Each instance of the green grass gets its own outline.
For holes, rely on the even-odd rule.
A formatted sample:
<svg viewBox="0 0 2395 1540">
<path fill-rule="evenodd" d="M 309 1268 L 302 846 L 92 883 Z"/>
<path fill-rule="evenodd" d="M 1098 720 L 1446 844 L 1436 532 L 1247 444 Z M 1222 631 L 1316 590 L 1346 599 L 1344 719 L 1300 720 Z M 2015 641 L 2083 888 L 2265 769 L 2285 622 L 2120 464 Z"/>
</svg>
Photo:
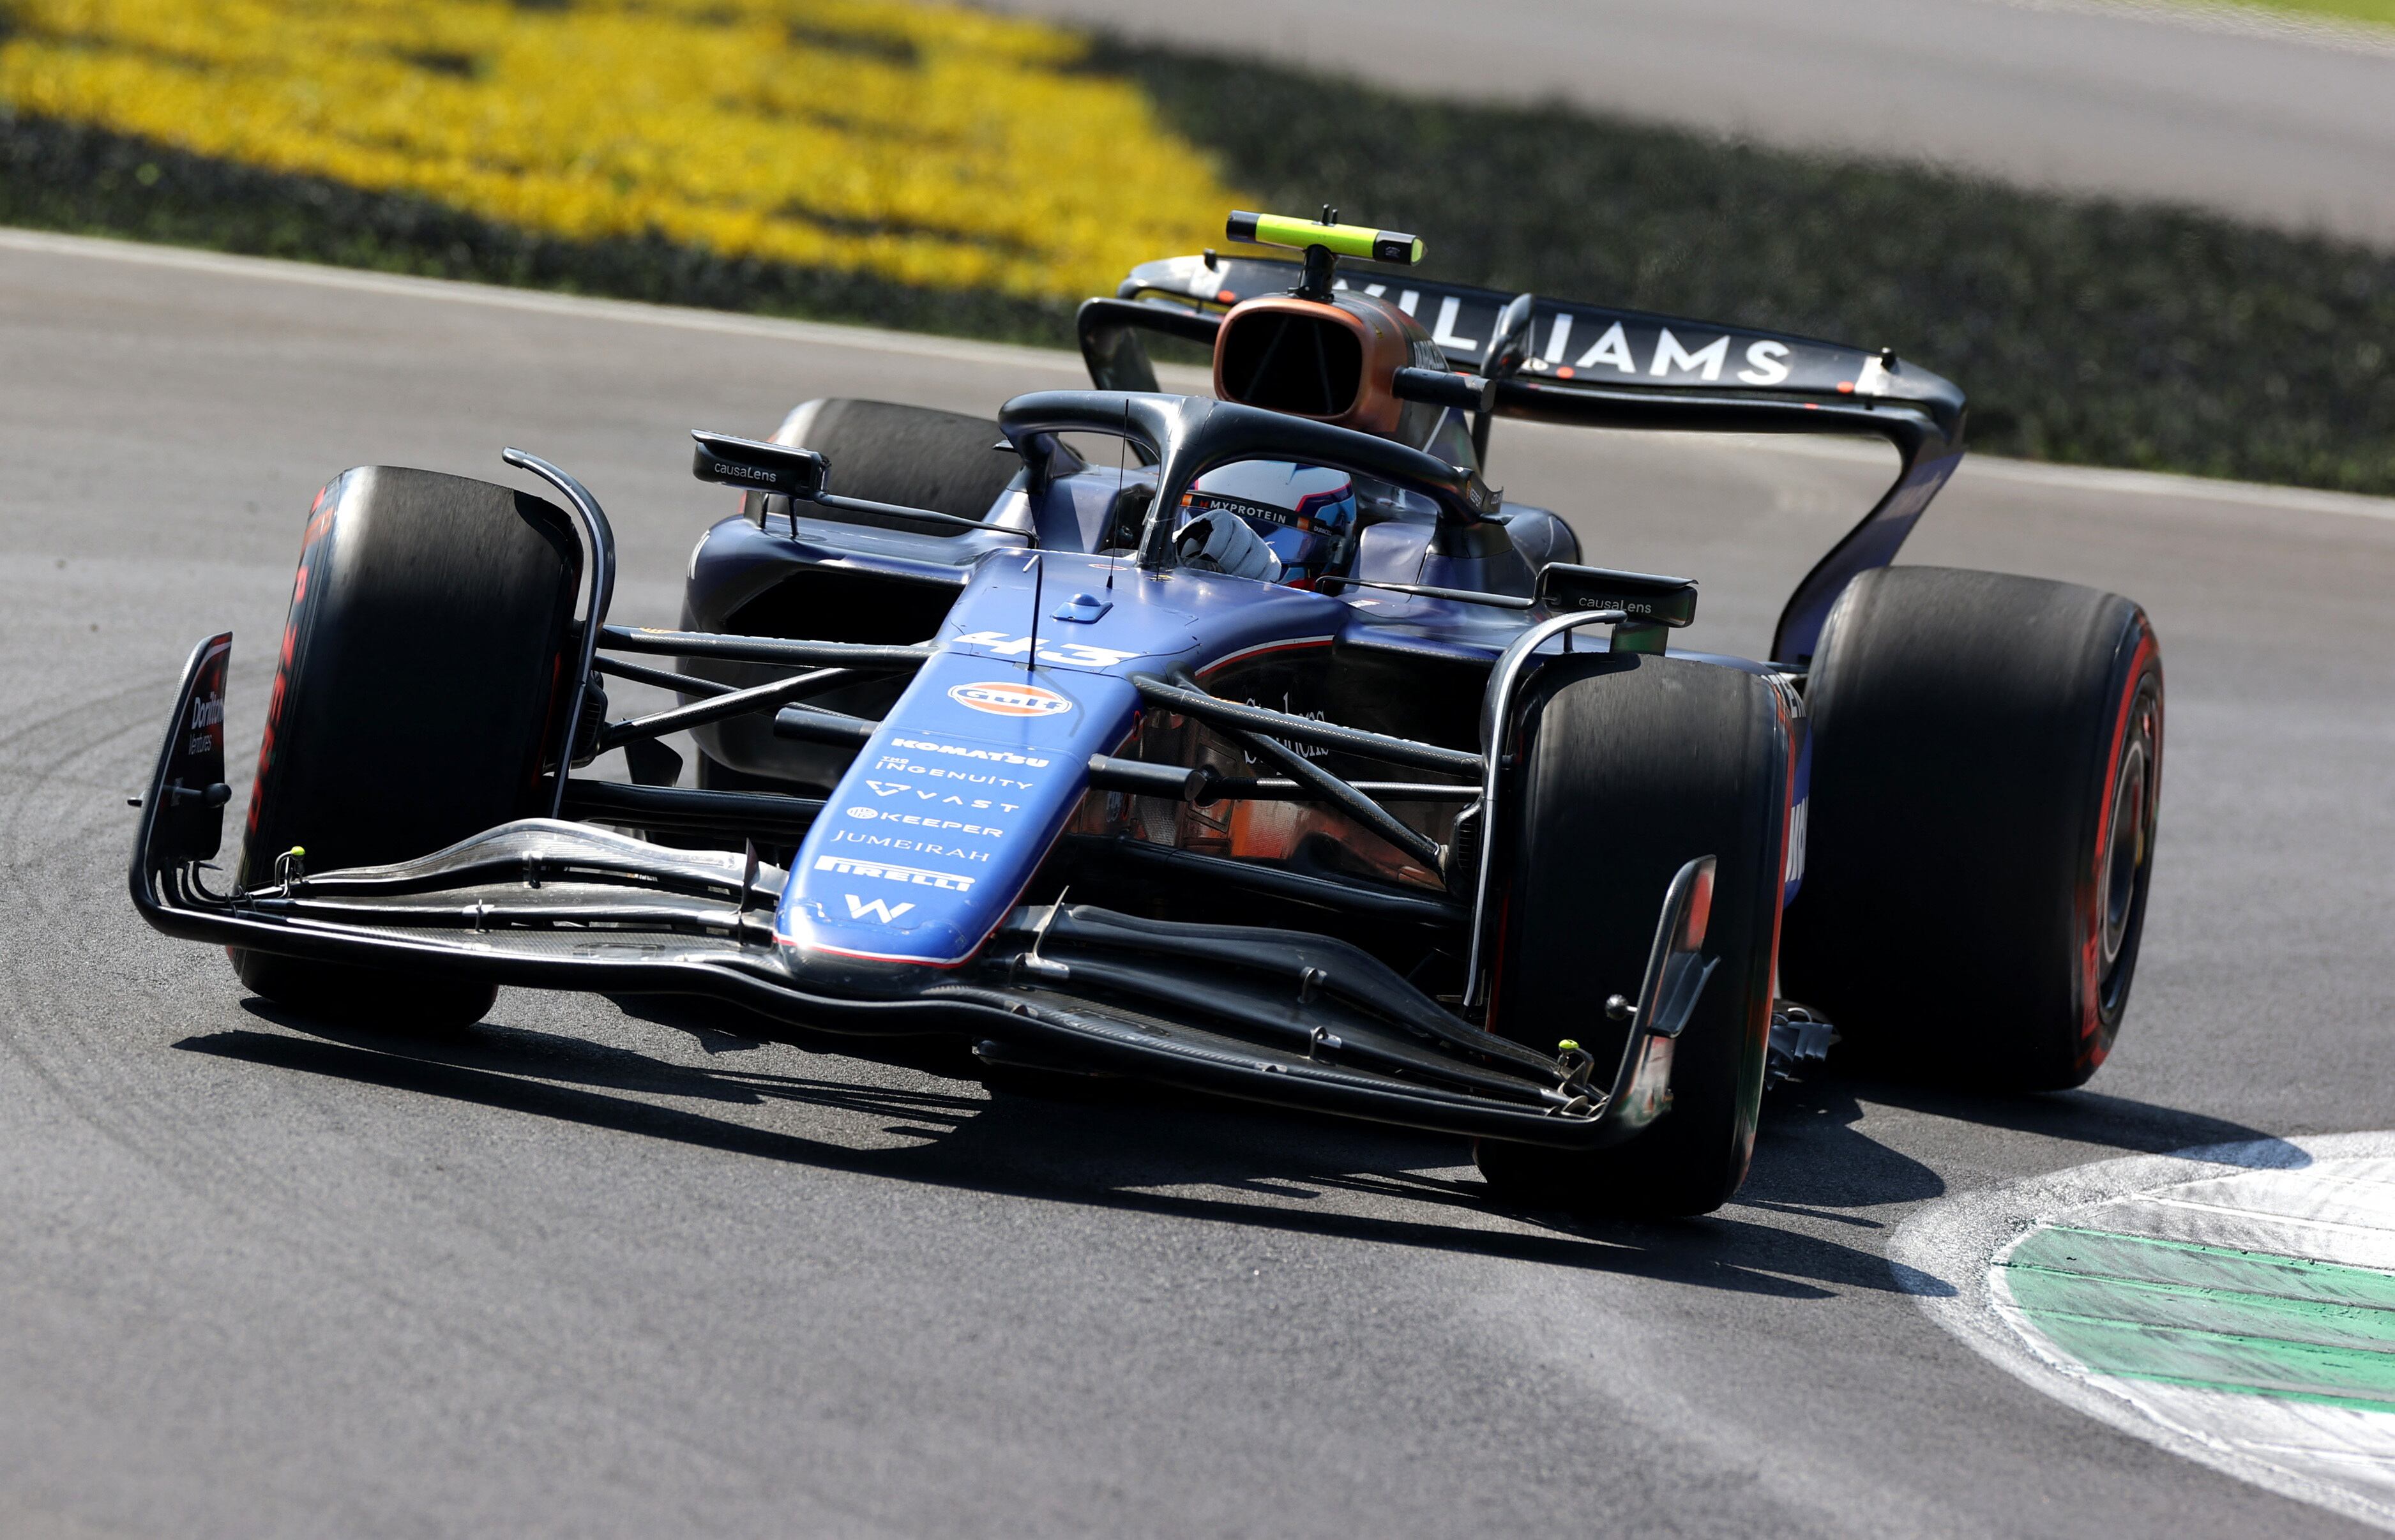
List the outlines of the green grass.
<svg viewBox="0 0 2395 1540">
<path fill-rule="evenodd" d="M 2234 4 L 2245 8 L 2301 16 L 2395 26 L 2395 0 L 2230 0 Z"/>
<path fill-rule="evenodd" d="M 1484 107 L 1434 102 L 1250 63 L 1116 46 L 1104 62 L 1139 76 L 1174 126 L 1218 146 L 1227 178 L 1286 210 L 1336 202 L 1346 219 L 1414 231 L 1428 241 L 1430 275 L 1886 345 L 1958 381 L 1972 397 L 1971 442 L 1986 451 L 2395 494 L 2395 254 L 2249 227 L 2196 212 L 2025 192 L 1920 168 L 1801 155 L 1595 116 L 1560 106 Z"/>
</svg>

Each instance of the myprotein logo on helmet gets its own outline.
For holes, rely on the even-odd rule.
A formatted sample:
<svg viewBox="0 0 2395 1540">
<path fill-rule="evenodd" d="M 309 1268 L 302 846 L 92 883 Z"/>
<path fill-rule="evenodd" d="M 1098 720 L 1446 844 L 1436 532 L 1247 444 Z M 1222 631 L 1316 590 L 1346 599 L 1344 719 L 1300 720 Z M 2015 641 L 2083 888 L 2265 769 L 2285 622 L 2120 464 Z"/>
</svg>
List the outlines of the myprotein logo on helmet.
<svg viewBox="0 0 2395 1540">
<path fill-rule="evenodd" d="M 1004 717 L 1029 718 L 1059 715 L 1073 710 L 1073 703 L 1062 695 L 1036 685 L 996 682 L 980 682 L 952 686 L 947 693 L 952 699 L 975 710 Z"/>
<path fill-rule="evenodd" d="M 1310 529 L 1311 522 L 1299 513 L 1259 503 L 1218 496 L 1195 494 L 1184 500 L 1193 506 L 1210 506 L 1215 510 L 1235 514 L 1244 519 L 1296 528 Z"/>
</svg>

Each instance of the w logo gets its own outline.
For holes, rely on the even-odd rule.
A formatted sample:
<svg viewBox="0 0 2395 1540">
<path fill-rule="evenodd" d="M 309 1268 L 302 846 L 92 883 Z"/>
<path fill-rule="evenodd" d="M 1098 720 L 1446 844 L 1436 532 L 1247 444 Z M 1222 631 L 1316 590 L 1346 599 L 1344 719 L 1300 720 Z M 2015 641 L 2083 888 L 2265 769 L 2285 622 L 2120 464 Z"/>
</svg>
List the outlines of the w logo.
<svg viewBox="0 0 2395 1540">
<path fill-rule="evenodd" d="M 851 918 L 854 921 L 871 917 L 881 924 L 891 924 L 916 906 L 910 902 L 903 902 L 892 907 L 885 899 L 877 898 L 869 902 L 860 900 L 856 896 L 850 894 L 845 896 Z"/>
</svg>

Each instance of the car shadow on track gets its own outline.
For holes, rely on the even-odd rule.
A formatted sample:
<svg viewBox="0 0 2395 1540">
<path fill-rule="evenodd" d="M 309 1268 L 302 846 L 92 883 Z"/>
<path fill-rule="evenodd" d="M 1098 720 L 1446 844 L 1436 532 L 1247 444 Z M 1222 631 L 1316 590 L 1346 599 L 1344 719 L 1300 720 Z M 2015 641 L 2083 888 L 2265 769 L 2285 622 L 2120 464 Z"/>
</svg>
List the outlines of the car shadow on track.
<svg viewBox="0 0 2395 1540">
<path fill-rule="evenodd" d="M 1752 1171 L 1736 1201 L 1737 1206 L 1767 1210 L 1860 1230 L 1883 1230 L 1889 1222 L 1850 1211 L 1928 1200 L 1944 1195 L 1946 1182 L 1930 1165 L 1865 1135 L 1856 1127 L 1871 1106 L 1898 1109 L 1957 1122 L 2139 1153 L 2169 1152 L 2194 1147 L 2257 1142 L 2277 1147 L 2273 1164 L 2303 1164 L 2305 1156 L 2260 1131 L 2222 1119 L 2084 1089 L 2052 1093 L 1975 1093 L 1857 1076 L 1819 1072 L 1777 1089 L 1766 1101 Z"/>
<path fill-rule="evenodd" d="M 1442 1174 L 1470 1162 L 1462 1141 L 1228 1102 L 1126 1082 L 1070 1103 L 954 1082 L 956 1090 L 881 1083 L 864 1065 L 831 1057 L 823 1077 L 762 1073 L 713 1062 L 689 1064 L 581 1039 L 499 1025 L 433 1036 L 331 1027 L 253 999 L 244 1007 L 275 1029 L 221 1031 L 180 1042 L 186 1051 L 800 1165 L 1032 1200 L 1164 1215 L 1303 1234 L 1597 1270 L 1742 1293 L 1802 1299 L 1896 1288 L 1879 1253 L 1791 1227 L 1755 1207 L 1687 1222 L 1599 1223 L 1503 1210 L 1477 1179 Z M 755 1109 L 777 1102 L 901 1120 L 890 1132 L 921 1140 L 895 1148 L 864 1148 L 708 1111 L 705 1104 Z M 928 1045 L 883 1045 L 880 1062 L 950 1064 L 932 1073 L 970 1074 L 969 1067 Z M 749 1042 L 719 1032 L 714 1051 Z"/>
<path fill-rule="evenodd" d="M 1937 1198 L 1946 1191 L 1944 1180 L 1929 1166 L 1859 1132 L 1864 1108 L 1850 1087 L 1835 1079 L 1814 1076 L 1776 1088 L 1766 1098 L 1751 1172 L 1737 1199 L 1740 1204 L 1826 1220 L 1854 1228 L 1880 1229 L 1882 1222 L 1841 1211 Z"/>
<path fill-rule="evenodd" d="M 1904 1083 L 1856 1081 L 1852 1089 L 1870 1101 L 1961 1122 L 2143 1154 L 2160 1154 L 2205 1146 L 2261 1143 L 2281 1147 L 2275 1164 L 2308 1164 L 2301 1151 L 2257 1129 L 2220 1118 L 2081 1088 L 2058 1092 L 2005 1094 L 1972 1093 Z"/>
</svg>

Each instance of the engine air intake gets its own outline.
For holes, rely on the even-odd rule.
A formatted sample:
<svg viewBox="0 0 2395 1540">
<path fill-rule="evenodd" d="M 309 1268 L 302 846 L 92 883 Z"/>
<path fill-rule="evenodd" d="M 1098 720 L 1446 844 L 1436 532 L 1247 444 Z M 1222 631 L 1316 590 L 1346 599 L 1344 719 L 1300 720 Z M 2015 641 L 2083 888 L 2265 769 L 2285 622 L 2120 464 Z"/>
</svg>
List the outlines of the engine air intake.
<svg viewBox="0 0 2395 1540">
<path fill-rule="evenodd" d="M 1338 418 L 1354 408 L 1363 383 L 1364 352 L 1353 325 L 1330 315 L 1306 313 L 1292 309 L 1259 309 L 1227 318 L 1218 342 L 1218 389 L 1224 398 L 1241 405 L 1320 418 Z"/>
</svg>

